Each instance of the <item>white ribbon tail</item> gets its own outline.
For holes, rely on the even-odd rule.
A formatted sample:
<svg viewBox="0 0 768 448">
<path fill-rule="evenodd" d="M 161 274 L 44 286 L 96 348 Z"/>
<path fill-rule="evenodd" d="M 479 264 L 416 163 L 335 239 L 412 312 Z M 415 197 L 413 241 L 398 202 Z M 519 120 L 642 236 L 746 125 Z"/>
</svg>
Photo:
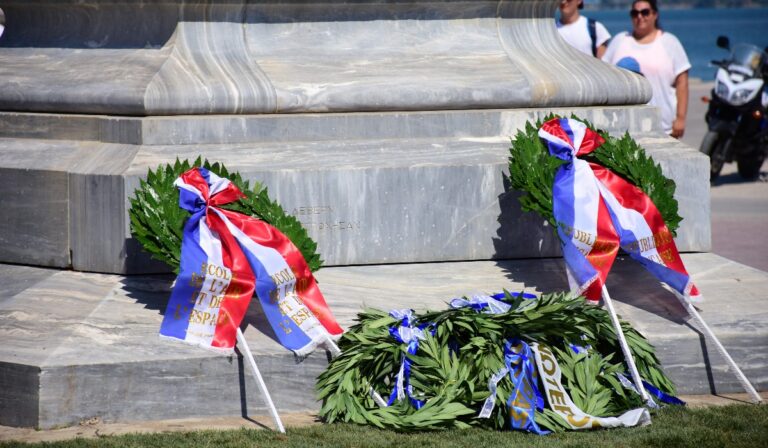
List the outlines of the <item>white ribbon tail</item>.
<svg viewBox="0 0 768 448">
<path fill-rule="evenodd" d="M 550 409 L 559 415 L 575 430 L 616 427 L 643 426 L 651 423 L 650 415 L 647 409 L 639 408 L 628 411 L 618 417 L 600 417 L 587 414 L 575 405 L 562 384 L 561 379 L 561 370 L 552 351 L 546 347 L 533 343 L 531 348 L 535 356 L 538 370 Z"/>
<path fill-rule="evenodd" d="M 489 379 L 489 387 L 490 395 L 485 401 L 483 406 L 477 418 L 488 418 L 491 416 L 492 412 L 495 407 L 498 382 L 506 376 L 509 371 L 507 367 L 503 367 Z"/>
</svg>

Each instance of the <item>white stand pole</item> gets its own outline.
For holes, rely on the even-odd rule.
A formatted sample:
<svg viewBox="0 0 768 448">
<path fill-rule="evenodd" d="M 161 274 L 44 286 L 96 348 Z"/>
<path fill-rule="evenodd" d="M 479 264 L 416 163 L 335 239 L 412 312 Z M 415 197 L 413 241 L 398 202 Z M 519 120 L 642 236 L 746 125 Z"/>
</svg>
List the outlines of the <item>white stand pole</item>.
<svg viewBox="0 0 768 448">
<path fill-rule="evenodd" d="M 633 356 L 626 341 L 625 337 L 607 289 L 603 284 L 602 291 L 602 296 L 609 313 L 623 353 L 629 367 L 631 375 L 636 387 L 644 402 L 649 402 L 649 397 L 644 387 L 640 376 L 635 364 Z"/>
<path fill-rule="evenodd" d="M 275 407 L 265 383 L 255 362 L 253 355 L 249 348 L 242 332 L 240 328 L 237 328 L 237 340 L 240 347 L 248 360 L 251 367 L 254 378 L 256 381 L 262 395 L 280 433 L 285 433 L 285 429 Z"/>
<path fill-rule="evenodd" d="M 714 343 L 718 351 L 725 359 L 727 363 L 734 373 L 745 390 L 750 396 L 755 404 L 763 401 L 761 396 L 757 392 L 718 339 L 694 307 L 689 300 L 676 293 L 675 295 L 681 302 L 688 312 L 690 316 L 697 320 L 706 337 Z"/>
<path fill-rule="evenodd" d="M 380 407 L 387 407 L 387 403 L 370 385 L 369 391 L 376 404 Z M 332 339 L 328 337 L 326 342 L 329 349 L 333 358 L 340 355 L 341 351 Z"/>
</svg>

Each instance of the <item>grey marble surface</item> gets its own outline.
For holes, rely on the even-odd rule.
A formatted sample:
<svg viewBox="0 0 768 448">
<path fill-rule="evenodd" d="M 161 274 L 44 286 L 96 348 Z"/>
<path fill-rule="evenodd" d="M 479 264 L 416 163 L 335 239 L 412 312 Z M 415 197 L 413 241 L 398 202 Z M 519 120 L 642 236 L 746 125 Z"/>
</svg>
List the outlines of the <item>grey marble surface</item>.
<svg viewBox="0 0 768 448">
<path fill-rule="evenodd" d="M 306 0 L 291 2 L 205 1 L 177 0 L 168 2 L 77 0 L 4 1 L 8 19 L 6 33 L 0 41 L 0 110 L 143 115 L 278 113 L 346 111 L 425 110 L 636 104 L 647 103 L 652 91 L 644 79 L 583 55 L 562 42 L 553 23 L 556 1 L 383 1 Z"/>
<path fill-rule="evenodd" d="M 10 169 L 18 178 L 5 188 L 49 191 L 65 199 L 69 217 L 53 208 L 34 208 L 14 195 L 0 198 L 16 211 L 15 222 L 38 222 L 32 244 L 0 249 L 6 261 L 63 267 L 71 265 L 78 270 L 112 273 L 156 272 L 167 268 L 150 262 L 130 235 L 128 215 L 130 197 L 148 170 L 180 158 L 192 160 L 200 156 L 222 163 L 249 179 L 263 183 L 288 212 L 304 223 L 328 265 L 495 259 L 557 256 L 560 250 L 550 231 L 535 214 L 520 212 L 516 194 L 504 185 L 510 138 L 527 122 L 551 113 L 576 114 L 617 135 L 629 130 L 677 184 L 677 197 L 684 220 L 677 241 L 682 251 L 708 251 L 710 247 L 707 159 L 693 149 L 658 133 L 655 124 L 656 110 L 645 106 L 626 107 L 324 114 L 142 118 L 89 117 L 3 113 L 0 117 L 9 126 L 0 131 L 0 168 Z M 8 225 L 2 238 L 14 240 L 15 226 Z M 82 141 L 68 140 L 79 126 L 83 131 Z M 55 185 L 56 175 L 66 180 L 66 190 Z M 112 143 L 122 139 L 145 144 Z M 62 231 L 68 232 L 68 240 L 58 237 Z"/>
<path fill-rule="evenodd" d="M 46 269 L 35 283 L 0 300 L 0 372 L 0 424 L 48 427 L 75 423 L 97 415 L 106 422 L 216 415 L 240 415 L 244 405 L 251 412 L 264 412 L 263 404 L 239 358 L 213 354 L 201 349 L 160 339 L 157 335 L 169 294 L 172 276 L 120 276 L 66 272 L 50 275 Z M 444 308 L 450 299 L 463 295 L 522 290 L 538 293 L 558 291 L 568 287 L 561 259 L 490 262 L 433 263 L 325 268 L 316 273 L 320 286 L 337 319 L 345 329 L 352 325 L 357 313 L 367 307 L 389 309 L 409 307 L 420 311 Z M 631 260 L 620 259 L 614 267 L 607 284 L 619 313 L 655 344 L 663 365 L 683 394 L 739 392 L 739 386 L 716 351 L 686 322 L 684 311 L 675 298 Z M 711 254 L 685 254 L 683 260 L 706 301 L 699 306 L 702 315 L 759 391 L 768 388 L 768 309 L 764 292 L 768 284 L 768 274 Z M 325 355 L 319 351 L 297 366 L 292 356 L 275 342 L 262 315 L 254 302 L 245 319 L 245 334 L 280 411 L 317 410 L 312 388 L 316 376 L 326 365 Z M 1 270 L 4 280 L 13 275 L 31 276 L 28 268 L 4 266 Z M 20 416 L 7 403 L 15 403 L 27 410 Z M 205 408 L 196 405 L 205 400 Z"/>
</svg>

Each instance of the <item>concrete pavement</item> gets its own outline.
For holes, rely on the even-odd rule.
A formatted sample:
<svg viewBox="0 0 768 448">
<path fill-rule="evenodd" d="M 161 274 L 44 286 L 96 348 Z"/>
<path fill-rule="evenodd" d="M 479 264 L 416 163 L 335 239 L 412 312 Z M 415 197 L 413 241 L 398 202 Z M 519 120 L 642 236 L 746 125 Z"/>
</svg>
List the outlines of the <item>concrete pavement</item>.
<svg viewBox="0 0 768 448">
<path fill-rule="evenodd" d="M 746 181 L 738 175 L 735 163 L 725 165 L 719 178 L 711 187 L 712 252 L 741 263 L 768 272 L 768 194 L 768 164 L 763 165 L 760 178 L 756 181 Z M 681 141 L 697 149 L 708 129 L 704 119 L 707 105 L 700 100 L 702 96 L 709 96 L 713 83 L 709 81 L 692 80 L 690 84 L 690 98 L 686 132 Z"/>
</svg>

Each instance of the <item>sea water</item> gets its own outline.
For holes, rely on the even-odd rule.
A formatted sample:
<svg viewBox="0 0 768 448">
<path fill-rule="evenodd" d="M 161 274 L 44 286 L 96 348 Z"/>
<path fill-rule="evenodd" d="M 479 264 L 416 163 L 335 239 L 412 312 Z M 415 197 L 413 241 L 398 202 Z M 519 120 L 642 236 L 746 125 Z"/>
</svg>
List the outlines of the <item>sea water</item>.
<svg viewBox="0 0 768 448">
<path fill-rule="evenodd" d="M 681 42 L 685 49 L 692 66 L 689 73 L 691 77 L 709 81 L 714 79 L 715 68 L 709 66 L 710 60 L 719 60 L 727 57 L 728 52 L 715 46 L 717 36 L 722 35 L 729 37 L 731 43 L 749 43 L 764 49 L 768 44 L 768 8 L 717 9 L 711 8 L 702 8 L 698 9 L 660 10 L 660 25 L 662 29 L 675 35 Z M 624 31 L 631 31 L 630 6 L 623 10 L 584 10 L 583 14 L 604 24 L 611 35 Z"/>
</svg>

